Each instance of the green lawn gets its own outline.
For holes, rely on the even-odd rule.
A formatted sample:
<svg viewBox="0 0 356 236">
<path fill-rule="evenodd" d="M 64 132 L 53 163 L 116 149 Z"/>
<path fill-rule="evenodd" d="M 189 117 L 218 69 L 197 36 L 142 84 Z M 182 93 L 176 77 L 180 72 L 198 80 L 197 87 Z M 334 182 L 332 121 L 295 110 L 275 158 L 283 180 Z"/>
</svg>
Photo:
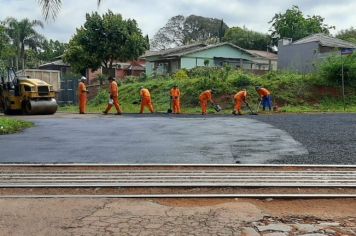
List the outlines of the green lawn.
<svg viewBox="0 0 356 236">
<path fill-rule="evenodd" d="M 9 134 L 19 132 L 26 128 L 32 127 L 33 125 L 34 124 L 30 122 L 13 119 L 0 117 L 0 135 Z"/>
</svg>

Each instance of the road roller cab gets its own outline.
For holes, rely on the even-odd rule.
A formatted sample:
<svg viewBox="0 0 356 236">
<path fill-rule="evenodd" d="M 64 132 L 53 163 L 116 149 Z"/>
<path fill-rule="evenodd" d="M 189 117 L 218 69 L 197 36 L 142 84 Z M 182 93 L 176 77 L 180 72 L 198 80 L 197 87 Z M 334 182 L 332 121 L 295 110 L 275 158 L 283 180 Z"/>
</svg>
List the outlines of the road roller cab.
<svg viewBox="0 0 356 236">
<path fill-rule="evenodd" d="M 20 113 L 32 115 L 33 114 L 54 114 L 57 110 L 58 105 L 55 99 L 55 93 L 51 85 L 41 80 L 33 78 L 25 77 L 18 77 L 13 69 L 8 69 L 6 73 L 1 76 L 0 91 L 0 108 L 5 114 L 9 114 Z"/>
</svg>

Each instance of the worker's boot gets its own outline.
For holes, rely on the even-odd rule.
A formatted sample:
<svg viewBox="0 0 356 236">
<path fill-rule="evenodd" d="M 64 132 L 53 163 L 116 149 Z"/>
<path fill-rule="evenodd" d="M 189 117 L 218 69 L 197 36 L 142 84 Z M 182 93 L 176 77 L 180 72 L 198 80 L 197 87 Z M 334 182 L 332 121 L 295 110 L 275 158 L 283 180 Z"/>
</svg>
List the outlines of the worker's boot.
<svg viewBox="0 0 356 236">
<path fill-rule="evenodd" d="M 121 112 L 117 112 L 116 115 L 122 115 L 122 113 Z"/>
<path fill-rule="evenodd" d="M 236 111 L 235 110 L 233 111 L 232 112 L 233 115 L 237 115 Z"/>
<path fill-rule="evenodd" d="M 107 115 L 109 113 L 107 111 L 103 111 L 102 113 L 103 115 Z"/>
</svg>

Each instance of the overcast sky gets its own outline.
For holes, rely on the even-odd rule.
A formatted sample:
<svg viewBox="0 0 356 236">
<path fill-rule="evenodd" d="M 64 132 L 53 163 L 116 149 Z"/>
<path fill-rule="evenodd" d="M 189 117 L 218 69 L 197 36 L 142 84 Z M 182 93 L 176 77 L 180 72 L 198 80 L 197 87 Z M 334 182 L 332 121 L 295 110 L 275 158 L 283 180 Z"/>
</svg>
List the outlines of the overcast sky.
<svg viewBox="0 0 356 236">
<path fill-rule="evenodd" d="M 109 8 L 115 13 L 121 13 L 124 18 L 132 18 L 137 21 L 144 34 L 148 34 L 150 39 L 158 29 L 165 25 L 165 24 L 170 17 L 180 14 L 186 16 L 193 14 L 202 16 L 222 19 L 227 23 L 229 27 L 236 26 L 245 26 L 250 29 L 261 32 L 267 33 L 270 26 L 268 23 L 276 13 L 283 12 L 294 5 L 299 6 L 303 13 L 307 15 L 319 15 L 325 18 L 325 23 L 336 26 L 336 30 L 331 33 L 356 26 L 356 0 L 350 0 L 252 0 L 103 0 L 101 6 L 97 8 L 97 0 L 62 0 L 62 8 L 55 21 L 46 22 L 44 29 L 38 30 L 48 38 L 56 39 L 63 42 L 67 42 L 75 32 L 75 29 L 80 26 L 85 22 L 85 14 L 90 12 L 97 11 L 104 14 Z M 11 16 L 19 19 L 23 18 L 38 19 L 43 20 L 40 7 L 37 0 L 0 0 L 0 20 L 4 20 L 7 17 Z"/>
</svg>

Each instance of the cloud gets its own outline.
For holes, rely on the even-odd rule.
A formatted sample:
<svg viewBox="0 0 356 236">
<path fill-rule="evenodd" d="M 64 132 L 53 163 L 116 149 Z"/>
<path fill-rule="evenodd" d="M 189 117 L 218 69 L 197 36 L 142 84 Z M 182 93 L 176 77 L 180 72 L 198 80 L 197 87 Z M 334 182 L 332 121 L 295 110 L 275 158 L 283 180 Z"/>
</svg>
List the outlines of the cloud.
<svg viewBox="0 0 356 236">
<path fill-rule="evenodd" d="M 97 11 L 102 14 L 109 9 L 116 13 L 122 14 L 124 18 L 132 18 L 137 21 L 144 34 L 148 34 L 151 38 L 172 16 L 181 15 L 188 16 L 192 14 L 222 19 L 230 26 L 245 26 L 250 29 L 261 32 L 267 33 L 270 27 L 269 21 L 271 20 L 275 13 L 283 12 L 294 5 L 298 5 L 305 15 L 319 15 L 325 18 L 325 23 L 331 25 L 336 25 L 336 31 L 348 28 L 352 26 L 356 27 L 356 14 L 353 13 L 356 8 L 356 1 L 350 0 L 341 0 L 337 1 L 331 0 L 316 1 L 312 0 L 291 0 L 287 1 L 277 0 L 270 0 L 267 2 L 264 0 L 164 0 L 103 0 L 101 6 L 98 8 L 96 0 L 62 0 L 62 7 L 57 19 L 53 22 L 47 22 L 44 29 L 38 30 L 47 37 L 65 42 L 71 38 L 77 28 L 84 24 L 85 20 L 85 14 Z M 10 16 L 20 19 L 26 17 L 32 19 L 43 19 L 39 5 L 37 0 L 0 0 L 0 20 Z"/>
</svg>

